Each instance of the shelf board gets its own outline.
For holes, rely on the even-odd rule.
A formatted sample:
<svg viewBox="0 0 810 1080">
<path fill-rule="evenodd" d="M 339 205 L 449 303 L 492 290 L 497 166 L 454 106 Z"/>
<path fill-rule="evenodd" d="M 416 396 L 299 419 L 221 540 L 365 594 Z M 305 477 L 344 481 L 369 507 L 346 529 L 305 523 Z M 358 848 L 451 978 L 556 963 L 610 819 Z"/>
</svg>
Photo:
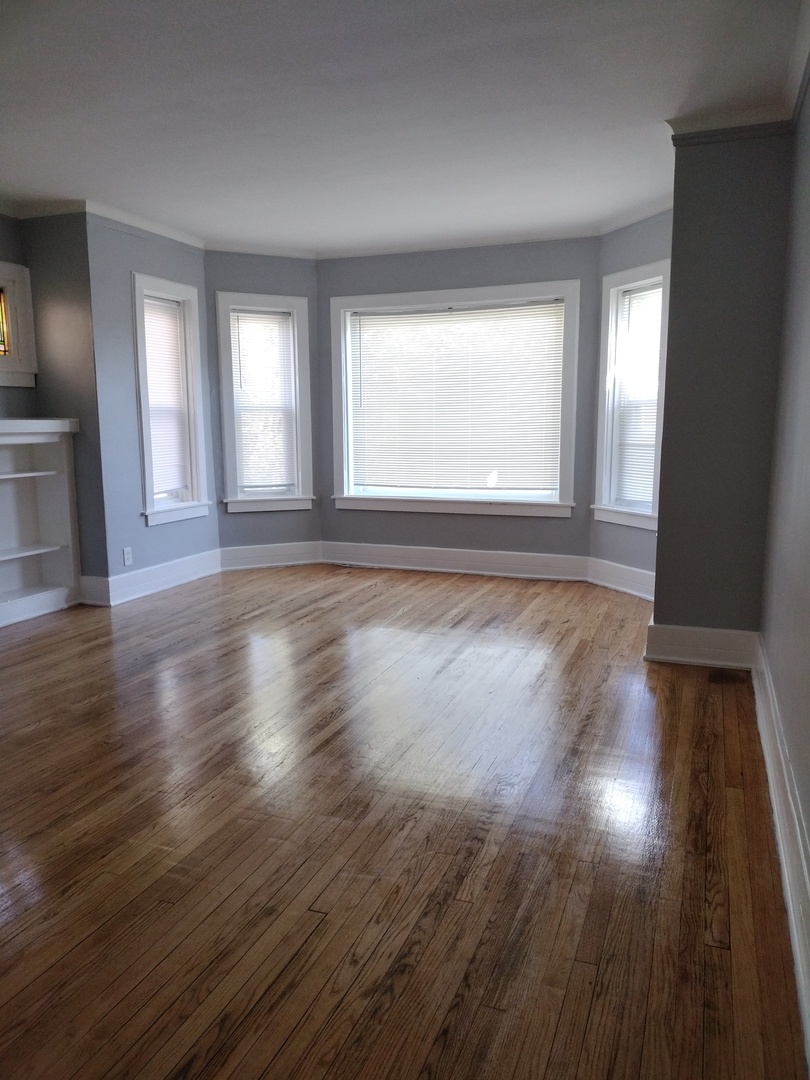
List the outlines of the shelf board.
<svg viewBox="0 0 810 1080">
<path fill-rule="evenodd" d="M 5 473 L 0 473 L 0 481 L 7 480 L 15 480 L 29 478 L 34 478 L 57 475 L 57 470 L 38 470 L 36 471 L 29 471 Z"/>
<path fill-rule="evenodd" d="M 5 561 L 33 556 L 61 550 L 62 545 L 53 545 L 39 544 L 35 545 L 21 547 L 0 549 L 0 561 Z"/>
</svg>

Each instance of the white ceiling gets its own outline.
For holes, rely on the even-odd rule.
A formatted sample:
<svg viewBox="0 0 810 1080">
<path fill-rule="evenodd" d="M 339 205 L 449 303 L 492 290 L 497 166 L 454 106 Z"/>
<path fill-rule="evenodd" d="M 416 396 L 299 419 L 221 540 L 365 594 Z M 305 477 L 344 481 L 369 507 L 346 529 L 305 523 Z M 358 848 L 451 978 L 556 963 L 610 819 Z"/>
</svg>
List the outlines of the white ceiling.
<svg viewBox="0 0 810 1080">
<path fill-rule="evenodd" d="M 2 0 L 0 199 L 4 209 L 21 216 L 90 201 L 197 238 L 210 248 L 314 256 L 422 249 L 601 233 L 671 206 L 674 155 L 667 120 L 686 130 L 790 117 L 807 54 L 799 0 L 342 0 Z"/>
</svg>

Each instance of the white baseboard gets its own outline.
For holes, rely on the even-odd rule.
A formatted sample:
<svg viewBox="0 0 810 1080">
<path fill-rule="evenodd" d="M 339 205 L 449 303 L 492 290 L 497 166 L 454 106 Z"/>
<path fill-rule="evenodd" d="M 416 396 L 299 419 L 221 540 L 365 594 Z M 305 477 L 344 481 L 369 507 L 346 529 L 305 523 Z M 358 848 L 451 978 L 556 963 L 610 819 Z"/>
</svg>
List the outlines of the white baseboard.
<svg viewBox="0 0 810 1080">
<path fill-rule="evenodd" d="M 804 818 L 780 716 L 779 707 L 766 655 L 760 640 L 757 659 L 752 672 L 757 706 L 756 713 L 768 778 L 795 968 L 800 1009 L 803 1021 L 806 1057 L 810 1061 L 810 872 L 810 832 Z"/>
<path fill-rule="evenodd" d="M 419 546 L 348 543 L 323 541 L 323 561 L 336 564 L 396 569 L 406 569 L 560 580 L 587 580 L 588 557 L 564 555 L 426 547 Z"/>
<path fill-rule="evenodd" d="M 81 577 L 82 602 L 95 605 L 112 606 L 149 595 L 219 572 L 221 568 L 220 550 L 216 549 L 108 578 L 94 577 Z"/>
<path fill-rule="evenodd" d="M 553 580 L 587 581 L 652 600 L 655 573 L 583 556 L 426 547 L 406 545 L 386 545 L 321 541 L 295 542 L 225 548 L 108 578 L 87 576 L 81 578 L 81 599 L 84 604 L 110 606 L 155 593 L 219 571 L 325 563 L 376 568 L 407 569 Z"/>
<path fill-rule="evenodd" d="M 655 579 L 655 571 L 647 571 L 595 558 L 589 558 L 587 580 L 592 583 L 634 595 L 652 601 L 654 597 Z"/>
<path fill-rule="evenodd" d="M 759 635 L 752 631 L 669 625 L 661 625 L 651 622 L 648 628 L 645 660 L 707 666 L 752 669 L 756 663 L 759 649 Z"/>
<path fill-rule="evenodd" d="M 291 565 L 303 565 L 323 562 L 323 545 L 319 540 L 298 542 L 234 547 L 220 549 L 222 570 L 232 570 L 277 567 Z"/>
</svg>

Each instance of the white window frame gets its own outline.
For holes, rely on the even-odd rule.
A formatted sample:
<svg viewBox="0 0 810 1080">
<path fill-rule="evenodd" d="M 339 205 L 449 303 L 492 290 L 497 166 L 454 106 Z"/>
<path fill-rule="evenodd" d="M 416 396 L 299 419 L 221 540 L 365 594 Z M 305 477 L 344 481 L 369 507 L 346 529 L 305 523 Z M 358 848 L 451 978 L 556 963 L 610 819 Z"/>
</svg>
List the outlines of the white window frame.
<svg viewBox="0 0 810 1080">
<path fill-rule="evenodd" d="M 0 356 L 0 386 L 34 387 L 37 368 L 29 269 L 25 266 L 0 261 L 0 286 L 5 296 L 9 352 Z"/>
<path fill-rule="evenodd" d="M 335 506 L 340 509 L 526 516 L 570 517 L 573 505 L 577 367 L 580 281 L 576 280 L 422 292 L 332 297 L 331 304 L 333 378 L 333 405 Z M 453 499 L 445 497 L 393 497 L 359 496 L 348 491 L 348 464 L 349 398 L 346 375 L 346 328 L 348 315 L 353 311 L 438 309 L 456 304 L 485 307 L 489 304 L 549 301 L 562 298 L 565 303 L 563 344 L 560 453 L 560 486 L 557 501 L 521 500 Z"/>
<path fill-rule="evenodd" d="M 198 295 L 196 287 L 135 273 L 133 277 L 139 414 L 141 439 L 144 516 L 148 527 L 208 515 L 210 502 L 205 498 L 207 494 L 205 459 L 204 424 Z M 154 491 L 145 336 L 144 299 L 148 297 L 179 302 L 183 335 L 184 370 L 190 456 L 190 485 L 188 498 L 161 506 L 155 504 Z"/>
<path fill-rule="evenodd" d="M 306 297 L 217 292 L 222 429 L 225 466 L 225 505 L 228 513 L 311 509 L 314 502 L 311 425 L 308 301 Z M 293 320 L 293 346 L 297 472 L 295 493 L 276 496 L 249 497 L 238 492 L 232 347 L 230 324 L 231 312 L 236 309 L 263 312 L 290 312 Z"/>
<path fill-rule="evenodd" d="M 652 263 L 603 277 L 600 346 L 599 404 L 597 431 L 596 483 L 595 502 L 592 507 L 594 519 L 653 531 L 657 530 L 659 472 L 666 364 L 666 354 L 669 296 L 670 259 Z M 613 356 L 620 296 L 624 290 L 660 282 L 662 286 L 662 310 L 659 361 L 659 387 L 656 420 L 656 440 L 652 508 L 649 513 L 610 504 L 610 494 L 612 489 L 611 458 L 610 449 L 613 437 L 613 381 L 612 376 Z"/>
</svg>

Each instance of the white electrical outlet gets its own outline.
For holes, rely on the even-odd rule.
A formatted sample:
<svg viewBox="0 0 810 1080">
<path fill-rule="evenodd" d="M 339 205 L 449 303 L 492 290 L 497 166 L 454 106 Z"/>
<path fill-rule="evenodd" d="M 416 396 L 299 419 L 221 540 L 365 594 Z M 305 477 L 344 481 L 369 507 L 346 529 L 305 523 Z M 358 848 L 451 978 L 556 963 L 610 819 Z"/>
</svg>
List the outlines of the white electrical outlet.
<svg viewBox="0 0 810 1080">
<path fill-rule="evenodd" d="M 123 562 L 126 567 L 132 565 L 133 560 L 132 551 L 132 547 L 124 547 L 123 550 Z"/>
</svg>

